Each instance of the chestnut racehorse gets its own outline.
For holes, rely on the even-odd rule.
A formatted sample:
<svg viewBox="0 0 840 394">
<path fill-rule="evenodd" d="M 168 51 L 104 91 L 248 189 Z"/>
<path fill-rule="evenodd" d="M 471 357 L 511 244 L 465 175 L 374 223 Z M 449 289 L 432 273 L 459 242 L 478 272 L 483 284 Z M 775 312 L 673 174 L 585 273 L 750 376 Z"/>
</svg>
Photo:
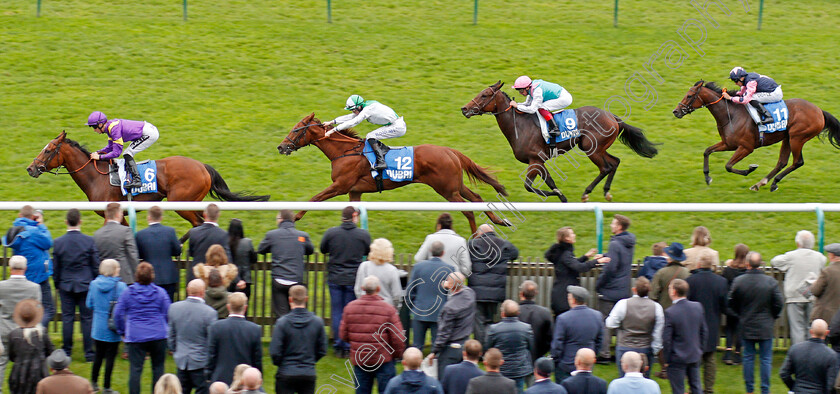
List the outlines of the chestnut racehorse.
<svg viewBox="0 0 840 394">
<path fill-rule="evenodd" d="M 213 198 L 224 201 L 266 201 L 270 196 L 257 196 L 231 192 L 220 174 L 211 166 L 190 158 L 178 156 L 156 160 L 157 170 L 157 193 L 140 194 L 131 198 L 137 201 L 160 201 L 165 198 L 171 201 L 202 201 L 208 192 Z M 89 201 L 117 201 L 126 200 L 118 187 L 110 185 L 109 160 L 91 160 L 89 151 L 75 141 L 66 138 L 66 132 L 62 132 L 56 138 L 49 142 L 27 168 L 29 175 L 36 178 L 46 172 L 60 174 L 51 170 L 65 167 L 72 178 L 86 195 Z M 189 211 L 176 211 L 179 215 L 195 226 L 199 225 L 204 221 L 201 212 Z"/>
<path fill-rule="evenodd" d="M 524 114 L 510 108 L 511 99 L 507 94 L 500 90 L 503 85 L 500 81 L 485 89 L 461 108 L 462 114 L 466 117 L 488 113 L 495 115 L 498 125 L 508 141 L 517 160 L 528 165 L 525 186 L 525 190 L 544 197 L 552 195 L 559 197 L 564 203 L 568 200 L 557 187 L 546 168 L 544 163 L 549 160 L 548 146 L 543 138 L 536 114 Z M 646 158 L 653 158 L 658 152 L 654 144 L 647 139 L 641 129 L 628 125 L 611 113 L 596 107 L 587 106 L 576 109 L 580 136 L 557 144 L 558 153 L 564 154 L 578 147 L 599 169 L 599 174 L 585 190 L 582 196 L 582 202 L 588 201 L 589 195 L 599 182 L 605 177 L 604 194 L 606 200 L 611 202 L 612 196 L 609 192 L 613 178 L 621 160 L 606 151 L 617 138 L 637 154 Z M 534 187 L 533 181 L 539 175 L 551 190 L 547 191 Z"/>
<path fill-rule="evenodd" d="M 375 181 L 371 174 L 371 167 L 368 160 L 363 154 L 364 142 L 353 130 L 345 130 L 332 134 L 329 138 L 325 137 L 326 127 L 312 113 L 299 121 L 278 147 L 279 153 L 287 155 L 310 144 L 319 148 L 331 162 L 331 176 L 333 183 L 321 192 L 312 197 L 309 201 L 324 201 L 339 195 L 348 194 L 350 201 L 360 201 L 363 193 L 378 192 Z M 414 177 L 412 181 L 396 182 L 383 180 L 383 190 L 395 189 L 413 183 L 423 183 L 428 185 L 447 200 L 454 202 L 463 202 L 467 200 L 474 202 L 483 202 L 478 194 L 466 187 L 463 181 L 463 174 L 467 175 L 473 183 L 477 180 L 490 185 L 494 190 L 502 195 L 507 196 L 506 188 L 488 172 L 459 151 L 446 147 L 431 145 L 417 145 L 414 150 Z M 510 221 L 501 220 L 492 212 L 485 212 L 493 223 L 509 227 Z M 473 212 L 463 211 L 469 222 L 471 230 L 474 234 L 477 229 Z M 296 216 L 296 220 L 301 219 L 307 211 L 301 211 Z"/>
<path fill-rule="evenodd" d="M 707 185 L 712 182 L 709 172 L 709 157 L 711 153 L 723 151 L 736 151 L 725 166 L 728 172 L 746 176 L 756 170 L 758 166 L 752 163 L 746 170 L 735 169 L 734 165 L 758 148 L 782 142 L 778 162 L 771 172 L 757 183 L 749 188 L 755 191 L 765 185 L 775 176 L 770 188 L 771 192 L 778 189 L 777 183 L 787 175 L 803 165 L 802 149 L 806 142 L 822 133 L 826 133 L 833 147 L 840 148 L 840 123 L 835 117 L 804 99 L 793 99 L 785 100 L 789 114 L 787 126 L 787 130 L 760 135 L 757 127 L 744 105 L 736 104 L 722 98 L 723 90 L 713 82 L 706 83 L 702 80 L 695 83 L 673 111 L 674 115 L 679 118 L 705 107 L 711 112 L 716 121 L 721 141 L 707 148 L 704 152 L 704 174 Z M 794 162 L 786 169 L 779 173 L 787 164 L 792 153 Z"/>
</svg>

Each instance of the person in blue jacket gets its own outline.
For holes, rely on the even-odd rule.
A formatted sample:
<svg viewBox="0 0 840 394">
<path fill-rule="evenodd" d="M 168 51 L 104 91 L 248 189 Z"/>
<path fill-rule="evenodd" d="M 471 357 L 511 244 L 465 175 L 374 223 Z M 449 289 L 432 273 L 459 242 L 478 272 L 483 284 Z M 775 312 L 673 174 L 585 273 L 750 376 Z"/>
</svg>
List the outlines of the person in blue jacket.
<svg viewBox="0 0 840 394">
<path fill-rule="evenodd" d="M 99 373 L 104 360 L 105 366 L 105 372 L 103 378 L 103 394 L 115 393 L 111 389 L 111 377 L 121 338 L 117 333 L 109 328 L 108 322 L 110 315 L 112 301 L 117 301 L 128 286 L 121 281 L 119 273 L 120 268 L 118 260 L 106 259 L 99 264 L 99 275 L 90 284 L 85 304 L 92 310 L 93 318 L 91 336 L 94 341 L 94 357 L 91 380 L 95 391 L 98 390 Z"/>
<path fill-rule="evenodd" d="M 49 251 L 53 244 L 51 235 L 44 223 L 43 213 L 35 210 L 29 205 L 25 205 L 20 211 L 12 226 L 3 238 L 3 245 L 12 248 L 15 255 L 24 256 L 27 260 L 27 269 L 25 275 L 28 280 L 41 285 L 42 297 L 42 305 L 44 309 L 42 323 L 45 327 L 55 314 L 55 310 L 49 278 L 52 274 L 52 261 Z"/>
</svg>

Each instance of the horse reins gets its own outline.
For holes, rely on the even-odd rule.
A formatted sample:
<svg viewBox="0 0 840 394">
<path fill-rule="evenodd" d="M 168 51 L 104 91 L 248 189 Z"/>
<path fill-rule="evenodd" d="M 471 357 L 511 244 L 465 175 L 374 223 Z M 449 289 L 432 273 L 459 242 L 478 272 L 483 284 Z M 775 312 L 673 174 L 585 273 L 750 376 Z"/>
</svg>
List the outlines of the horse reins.
<svg viewBox="0 0 840 394">
<path fill-rule="evenodd" d="M 99 170 L 97 164 L 98 160 L 95 161 L 90 157 L 87 162 L 79 168 L 72 171 L 68 170 L 67 172 L 63 173 L 58 172 L 58 170 L 52 171 L 47 170 L 46 167 L 56 156 L 59 152 L 60 148 L 64 141 L 62 141 L 55 145 L 57 146 L 50 153 L 48 158 L 46 160 L 42 160 L 37 157 L 33 160 L 41 164 L 36 167 L 40 173 L 50 173 L 56 175 L 70 175 L 78 172 L 82 170 L 89 164 L 94 161 L 94 167 L 99 174 L 107 176 L 108 172 L 103 172 Z"/>
<path fill-rule="evenodd" d="M 310 126 L 324 126 L 324 123 L 311 123 L 294 129 L 290 132 L 294 133 L 300 130 L 304 130 L 293 141 L 287 137 L 286 139 L 294 146 L 295 150 L 303 148 L 296 143 L 306 134 L 306 132 Z M 364 147 L 364 142 L 361 140 L 355 139 L 340 133 L 338 135 L 349 141 L 358 142 L 359 144 L 350 149 L 346 150 L 344 154 L 333 159 L 331 161 L 341 158 L 351 156 L 362 156 L 365 154 L 362 152 L 355 153 L 349 154 L 345 153 L 349 151 L 354 151 L 360 147 Z M 314 143 L 321 141 L 331 137 L 326 135 L 311 142 Z"/>
<path fill-rule="evenodd" d="M 484 115 L 485 113 L 489 113 L 495 116 L 496 115 L 506 112 L 512 108 L 511 106 L 501 111 L 496 112 L 488 111 L 483 111 L 482 108 L 487 105 L 494 100 L 496 95 L 502 91 L 499 90 L 494 90 L 494 94 L 489 97 L 487 101 L 480 105 L 475 101 L 475 98 L 471 99 L 469 103 L 473 103 L 478 111 L 476 114 L 480 116 Z M 473 113 L 473 109 L 470 109 L 470 112 Z"/>
</svg>

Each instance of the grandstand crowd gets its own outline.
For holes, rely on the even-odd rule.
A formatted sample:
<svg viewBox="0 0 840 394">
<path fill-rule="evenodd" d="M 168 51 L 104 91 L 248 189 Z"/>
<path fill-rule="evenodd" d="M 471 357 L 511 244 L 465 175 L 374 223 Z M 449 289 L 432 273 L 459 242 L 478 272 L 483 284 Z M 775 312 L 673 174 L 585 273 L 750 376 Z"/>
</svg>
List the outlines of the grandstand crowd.
<svg viewBox="0 0 840 394">
<path fill-rule="evenodd" d="M 826 245 L 826 256 L 814 250 L 814 235 L 804 230 L 795 234 L 795 250 L 772 258 L 768 264 L 786 273 L 782 286 L 766 273 L 763 257 L 742 244 L 736 245 L 733 258 L 722 263 L 705 226 L 695 228 L 689 249 L 678 243 L 657 243 L 634 279 L 631 269 L 636 243 L 629 218 L 616 214 L 610 224 L 612 234 L 606 254 L 593 249 L 576 256 L 574 229 L 563 226 L 545 256 L 555 269 L 552 289 L 542 289 L 530 279 L 519 286 L 518 299 L 506 299 L 507 265 L 519 257 L 518 248 L 485 224 L 467 239 L 452 231 L 452 216 L 440 214 L 434 233 L 428 235 L 417 252 L 410 274 L 395 268 L 392 243 L 358 227 L 358 212 L 351 206 L 342 211 L 340 224 L 326 231 L 318 247 L 328 257 L 326 279 L 330 295 L 330 336 L 322 319 L 306 308 L 310 289 L 305 288 L 305 257 L 316 250 L 308 234 L 296 228 L 293 213 L 284 209 L 277 214 L 277 228 L 269 231 L 257 245 L 244 235 L 243 222 L 233 218 L 226 231 L 219 226 L 220 209 L 212 203 L 203 212 L 204 224 L 190 230 L 185 300 L 176 301 L 181 273 L 172 258 L 181 256 L 182 245 L 173 228 L 161 224 L 163 212 L 158 206 L 148 210 L 148 227 L 134 234 L 124 223 L 121 205 L 112 202 L 105 211 L 106 223 L 90 237 L 81 232 L 81 214 L 76 208 L 66 212 L 66 232 L 54 240 L 40 212 L 25 205 L 2 240 L 15 254 L 8 260 L 9 278 L 0 282 L 0 378 L 12 393 L 116 393 L 111 380 L 117 356 L 129 360 L 129 394 L 142 393 L 141 375 L 147 359 L 152 367 L 152 393 L 311 393 L 332 383 L 317 382 L 316 365 L 332 346 L 333 354 L 350 362 L 355 393 L 447 393 L 660 393 L 657 379 L 668 381 L 673 393 L 714 393 L 717 363 L 742 366 L 744 392 L 770 393 L 775 322 L 785 310 L 791 345 L 777 373 L 790 391 L 800 393 L 840 392 L 840 312 L 840 243 Z M 271 255 L 271 307 L 275 320 L 268 352 L 273 366 L 263 365 L 262 328 L 245 317 L 252 283 L 252 267 L 260 253 Z M 79 314 L 84 361 L 92 363 L 91 376 L 78 376 L 71 371 L 75 318 Z M 53 289 L 61 302 L 62 344 L 53 344 L 45 328 L 55 315 Z M 592 373 L 594 364 L 614 364 L 620 376 L 608 382 Z M 580 284 L 580 274 L 600 267 L 594 295 Z M 534 302 L 539 291 L 551 291 L 550 309 Z M 263 387 L 263 373 L 275 373 L 275 387 Z M 176 371 L 165 371 L 164 362 L 171 353 Z M 719 361 L 721 337 L 726 341 Z"/>
</svg>

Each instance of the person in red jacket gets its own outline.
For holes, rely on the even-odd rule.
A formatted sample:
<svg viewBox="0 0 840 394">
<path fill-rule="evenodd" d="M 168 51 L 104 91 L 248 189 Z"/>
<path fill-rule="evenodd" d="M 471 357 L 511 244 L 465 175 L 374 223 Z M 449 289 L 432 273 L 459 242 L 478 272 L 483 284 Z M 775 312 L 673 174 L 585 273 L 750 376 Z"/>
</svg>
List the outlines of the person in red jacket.
<svg viewBox="0 0 840 394">
<path fill-rule="evenodd" d="M 379 296 L 380 286 L 379 278 L 369 275 L 363 282 L 362 289 L 366 294 L 345 306 L 339 331 L 341 339 L 350 343 L 350 359 L 358 385 L 356 389 L 357 394 L 371 394 L 374 378 L 377 382 L 379 392 L 384 393 L 388 383 L 396 374 L 394 358 L 400 357 L 405 349 L 405 338 L 398 314 L 395 308 Z"/>
</svg>

